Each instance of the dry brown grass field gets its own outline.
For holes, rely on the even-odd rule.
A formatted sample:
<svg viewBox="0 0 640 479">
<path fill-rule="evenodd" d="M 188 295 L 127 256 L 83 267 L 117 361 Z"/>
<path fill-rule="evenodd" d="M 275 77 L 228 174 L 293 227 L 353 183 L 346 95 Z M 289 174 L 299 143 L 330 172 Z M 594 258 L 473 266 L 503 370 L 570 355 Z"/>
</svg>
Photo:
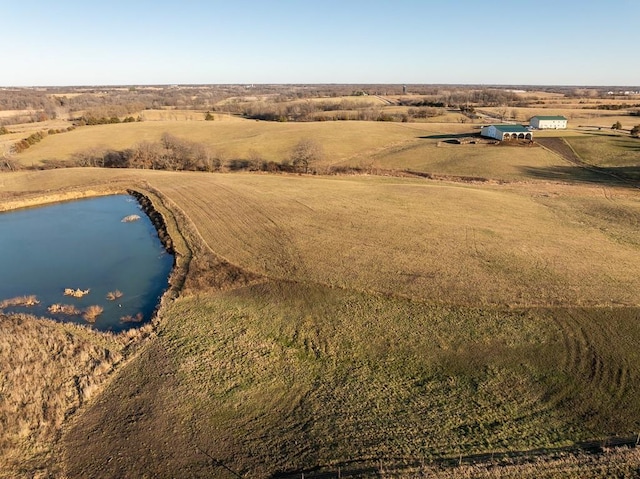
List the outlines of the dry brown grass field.
<svg viewBox="0 0 640 479">
<path fill-rule="evenodd" d="M 478 126 L 452 117 L 434 123 L 348 122 L 286 123 L 246 120 L 218 111 L 214 121 L 204 121 L 204 110 L 145 110 L 143 122 L 82 127 L 45 138 L 15 157 L 23 166 L 38 165 L 47 160 L 68 160 L 88 150 L 125 149 L 144 141 L 158 141 L 165 132 L 201 144 L 229 159 L 253 157 L 282 162 L 297 142 L 308 137 L 323 145 L 325 156 L 314 168 L 349 165 L 368 173 L 350 176 L 182 172 L 81 168 L 0 173 L 0 211 L 134 188 L 149 195 L 168 221 L 185 281 L 180 296 L 163 308 L 142 348 L 135 334 L 111 336 L 31 318 L 0 317 L 0 326 L 11 333 L 0 346 L 0 442 L 0 477 L 122 477 L 141 476 L 235 477 L 308 476 L 321 472 L 383 477 L 634 477 L 638 466 L 637 449 L 594 456 L 557 452 L 578 442 L 639 434 L 640 261 L 640 194 L 632 181 L 640 177 L 637 140 L 609 128 L 618 119 L 629 129 L 634 119 L 612 111 L 580 110 L 576 100 L 536 91 L 545 108 L 515 108 L 517 118 L 537 114 L 570 114 L 570 130 L 538 134 L 562 137 L 583 162 L 605 170 L 583 168 L 542 146 L 455 145 L 446 140 L 478 132 Z M 548 449 L 548 454 L 530 463 L 490 462 L 490 454 Z M 0 136 L 5 146 L 44 124 L 14 125 L 16 133 Z M 440 179 L 372 175 L 410 170 Z M 486 463 L 463 465 L 479 454 Z M 625 176 L 627 183 L 607 174 L 610 170 Z M 373 101 L 375 97 L 345 97 L 350 100 Z"/>
<path fill-rule="evenodd" d="M 165 120 L 83 127 L 67 133 L 49 136 L 16 157 L 19 162 L 26 166 L 39 164 L 44 160 L 68 160 L 75 154 L 90 150 L 125 149 L 145 141 L 157 141 L 166 133 L 200 143 L 229 158 L 248 158 L 253 151 L 263 160 L 281 161 L 288 158 L 294 145 L 303 138 L 312 138 L 323 146 L 325 153 L 325 165 L 338 163 L 355 156 L 366 156 L 367 152 L 373 152 L 403 143 L 415 141 L 424 135 L 467 132 L 463 125 L 453 124 L 413 124 L 351 121 L 347 122 L 293 123 L 264 122 L 231 117 L 223 121 L 177 121 Z"/>
<path fill-rule="evenodd" d="M 268 477 L 275 473 L 310 472 L 314 467 L 349 472 L 349 464 L 384 465 L 390 477 L 411 477 L 410 464 L 469 455 L 567 446 L 576 441 L 637 434 L 640 429 L 637 393 L 640 383 L 638 295 L 640 196 L 635 189 L 614 184 L 542 180 L 472 183 L 375 176 L 336 177 L 250 174 L 219 174 L 82 168 L 0 174 L 0 201 L 6 208 L 132 187 L 150 193 L 168 218 L 173 218 L 178 252 L 191 260 L 182 296 L 164 307 L 152 340 L 114 373 L 70 418 L 43 434 L 36 414 L 23 441 L 9 438 L 12 464 L 20 464 L 19 475 L 63 471 L 67 477 L 121 477 L 135 475 L 210 477 Z M 637 461 L 632 453 L 592 463 L 588 458 L 568 459 L 563 465 L 547 459 L 551 477 L 575 477 L 576 463 L 592 471 L 633 470 Z M 523 469 L 500 468 L 506 477 L 531 474 Z M 435 468 L 445 478 L 471 471 Z M 3 408 L 20 407 L 13 399 L 4 397 Z M 9 478 L 16 469 L 4 469 Z"/>
</svg>

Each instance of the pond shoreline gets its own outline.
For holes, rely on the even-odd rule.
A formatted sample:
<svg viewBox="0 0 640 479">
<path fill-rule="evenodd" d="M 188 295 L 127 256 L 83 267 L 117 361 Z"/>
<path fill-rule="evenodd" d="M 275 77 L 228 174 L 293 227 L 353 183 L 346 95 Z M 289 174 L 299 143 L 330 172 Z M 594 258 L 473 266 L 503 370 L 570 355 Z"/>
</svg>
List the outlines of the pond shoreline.
<svg viewBox="0 0 640 479">
<path fill-rule="evenodd" d="M 159 238 L 167 253 L 171 254 L 174 258 L 174 267 L 175 265 L 175 251 L 172 238 L 169 234 L 165 220 L 162 214 L 156 210 L 151 199 L 142 193 L 132 189 L 127 189 L 127 193 L 135 198 L 139 204 L 142 210 L 150 220 L 157 232 Z"/>
</svg>

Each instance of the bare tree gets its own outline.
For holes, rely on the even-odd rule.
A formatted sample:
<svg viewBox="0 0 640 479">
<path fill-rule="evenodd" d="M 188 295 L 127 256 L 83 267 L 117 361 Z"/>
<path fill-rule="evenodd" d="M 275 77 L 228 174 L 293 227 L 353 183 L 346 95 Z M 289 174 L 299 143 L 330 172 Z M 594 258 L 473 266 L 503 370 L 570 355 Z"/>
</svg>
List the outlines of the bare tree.
<svg viewBox="0 0 640 479">
<path fill-rule="evenodd" d="M 324 158 L 324 150 L 321 144 L 314 140 L 307 138 L 303 138 L 294 146 L 291 155 L 292 165 L 296 171 L 301 172 L 308 173 L 311 166 Z"/>
<path fill-rule="evenodd" d="M 0 171 L 14 171 L 20 169 L 20 164 L 13 158 L 9 154 L 5 147 L 3 149 L 2 155 L 0 155 Z"/>
</svg>

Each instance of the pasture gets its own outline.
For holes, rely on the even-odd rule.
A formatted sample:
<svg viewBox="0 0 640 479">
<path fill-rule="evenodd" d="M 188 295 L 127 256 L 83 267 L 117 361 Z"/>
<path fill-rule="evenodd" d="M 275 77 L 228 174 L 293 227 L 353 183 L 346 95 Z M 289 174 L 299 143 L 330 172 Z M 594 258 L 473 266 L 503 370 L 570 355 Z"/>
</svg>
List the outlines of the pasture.
<svg viewBox="0 0 640 479">
<path fill-rule="evenodd" d="M 151 474 L 233 477 L 235 473 L 264 478 L 278 471 L 302 471 L 318 466 L 348 468 L 349 461 L 394 467 L 463 455 L 567 446 L 577 441 L 636 434 L 640 428 L 637 395 L 640 379 L 637 343 L 640 339 L 637 224 L 640 218 L 639 194 L 631 188 L 543 181 L 469 184 L 394 177 L 325 177 L 84 169 L 2 173 L 0 191 L 3 204 L 26 205 L 44 195 L 69 195 L 131 187 L 149 192 L 170 220 L 180 253 L 191 258 L 184 291 L 156 320 L 154 337 L 123 364 L 66 425 L 60 443 L 26 436 L 22 451 L 39 450 L 30 463 L 78 477 L 128 476 L 144 470 Z M 54 466 L 42 457 L 64 457 Z"/>
<path fill-rule="evenodd" d="M 352 157 L 385 148 L 391 145 L 415 140 L 425 134 L 442 132 L 443 127 L 426 124 L 409 126 L 399 123 L 364 122 L 281 123 L 247 120 L 215 114 L 222 120 L 208 121 L 183 121 L 163 120 L 121 124 L 101 125 L 79 128 L 71 132 L 49 136 L 16 157 L 24 165 L 39 164 L 44 160 L 69 160 L 76 154 L 90 150 L 125 149 L 146 141 L 158 141 L 165 132 L 178 137 L 200 143 L 230 159 L 247 158 L 252 154 L 268 161 L 281 161 L 289 157 L 292 147 L 303 138 L 311 138 L 323 145 L 327 164 L 344 161 Z M 445 131 L 460 132 L 460 128 L 456 124 L 444 126 Z"/>
</svg>

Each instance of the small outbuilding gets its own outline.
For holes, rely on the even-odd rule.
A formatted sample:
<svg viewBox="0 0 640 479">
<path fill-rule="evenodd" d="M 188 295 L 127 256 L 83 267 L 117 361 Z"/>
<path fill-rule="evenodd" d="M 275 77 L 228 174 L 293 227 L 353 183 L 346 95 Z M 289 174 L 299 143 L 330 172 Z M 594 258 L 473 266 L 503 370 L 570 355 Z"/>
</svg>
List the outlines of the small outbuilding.
<svg viewBox="0 0 640 479">
<path fill-rule="evenodd" d="M 530 119 L 530 126 L 539 129 L 567 129 L 567 119 L 563 116 L 535 116 Z"/>
<path fill-rule="evenodd" d="M 502 125 L 491 125 L 482 127 L 481 134 L 484 137 L 493 138 L 501 141 L 521 139 L 532 140 L 533 137 L 532 132 L 522 125 L 512 124 L 504 124 Z"/>
</svg>

